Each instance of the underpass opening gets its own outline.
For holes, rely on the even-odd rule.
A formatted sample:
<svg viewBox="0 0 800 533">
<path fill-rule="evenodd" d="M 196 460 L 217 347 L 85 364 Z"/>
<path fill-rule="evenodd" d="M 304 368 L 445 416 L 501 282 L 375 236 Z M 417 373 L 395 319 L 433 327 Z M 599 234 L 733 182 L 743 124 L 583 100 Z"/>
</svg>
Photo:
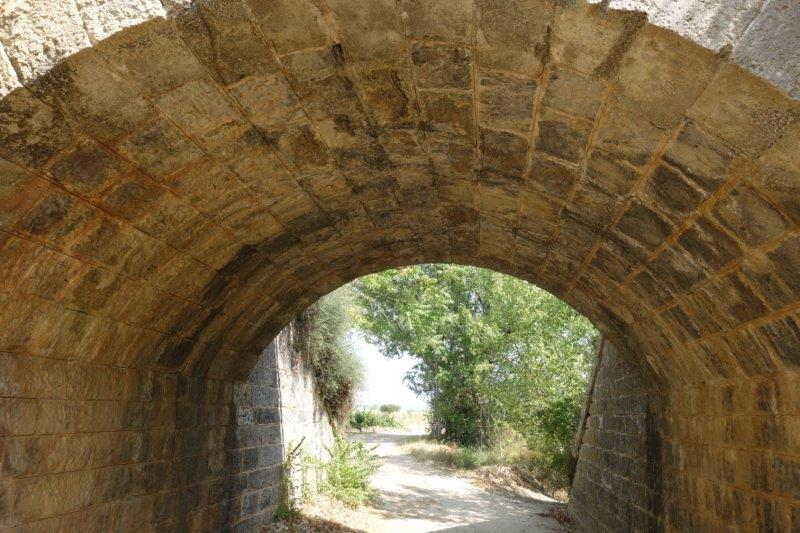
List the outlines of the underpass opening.
<svg viewBox="0 0 800 533">
<path fill-rule="evenodd" d="M 542 286 L 591 319 L 625 358 L 659 384 L 663 407 L 649 423 L 665 437 L 644 447 L 662 458 L 657 529 L 702 531 L 726 528 L 791 530 L 800 524 L 799 324 L 800 244 L 798 211 L 800 115 L 792 74 L 792 40 L 775 21 L 796 12 L 776 1 L 759 6 L 746 23 L 720 12 L 715 19 L 736 21 L 720 54 L 647 22 L 643 14 L 596 5 L 543 0 L 390 2 L 225 0 L 198 2 L 165 18 L 155 15 L 121 31 L 86 32 L 109 18 L 93 8 L 66 14 L 31 4 L 1 20 L 3 98 L 0 105 L 0 425 L 4 455 L 0 492 L 0 525 L 22 530 L 74 528 L 102 530 L 180 524 L 206 530 L 245 522 L 255 501 L 243 499 L 244 457 L 222 460 L 232 409 L 270 340 L 306 305 L 351 279 L 393 266 L 444 261 L 492 268 Z M 584 461 L 586 478 L 602 489 L 573 500 L 584 529 L 624 530 L 637 522 L 631 508 L 649 508 L 636 483 L 621 491 L 626 465 L 604 456 Z M 265 442 L 269 437 L 248 428 L 234 438 Z M 787 63 L 770 63 L 762 52 L 771 45 Z M 192 470 L 211 448 L 217 457 Z M 596 405 L 613 410 L 612 397 Z"/>
</svg>

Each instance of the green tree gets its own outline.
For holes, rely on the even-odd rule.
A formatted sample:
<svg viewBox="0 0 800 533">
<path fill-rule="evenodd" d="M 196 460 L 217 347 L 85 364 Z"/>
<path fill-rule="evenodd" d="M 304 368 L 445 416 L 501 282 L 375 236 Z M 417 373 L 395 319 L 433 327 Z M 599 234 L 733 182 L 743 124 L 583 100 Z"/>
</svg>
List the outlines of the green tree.
<svg viewBox="0 0 800 533">
<path fill-rule="evenodd" d="M 387 357 L 411 356 L 418 360 L 406 378 L 413 391 L 428 397 L 431 405 L 432 430 L 444 439 L 466 445 L 489 444 L 499 423 L 508 423 L 523 435 L 532 446 L 549 449 L 550 454 L 567 450 L 576 424 L 580 399 L 585 387 L 597 333 L 589 321 L 549 293 L 523 281 L 484 269 L 454 265 L 430 264 L 387 271 L 362 278 L 355 284 L 357 300 L 363 311 L 359 324 L 369 341 L 377 344 Z"/>
<path fill-rule="evenodd" d="M 351 287 L 345 286 L 321 298 L 305 310 L 296 320 L 297 334 L 295 340 L 295 348 L 314 375 L 316 390 L 326 411 L 333 421 L 342 422 L 346 420 L 351 409 L 355 394 L 362 383 L 364 371 L 350 340 L 350 333 L 353 320 L 353 295 Z"/>
</svg>

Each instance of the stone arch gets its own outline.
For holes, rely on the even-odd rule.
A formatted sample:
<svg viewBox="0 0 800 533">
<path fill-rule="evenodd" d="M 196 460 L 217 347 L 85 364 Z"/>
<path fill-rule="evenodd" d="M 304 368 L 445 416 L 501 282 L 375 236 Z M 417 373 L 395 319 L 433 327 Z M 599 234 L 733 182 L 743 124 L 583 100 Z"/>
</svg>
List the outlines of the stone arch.
<svg viewBox="0 0 800 533">
<path fill-rule="evenodd" d="M 25 528 L 62 526 L 83 507 L 102 514 L 149 504 L 151 525 L 178 519 L 183 527 L 242 521 L 242 510 L 213 514 L 223 501 L 246 505 L 235 475 L 215 494 L 216 476 L 199 482 L 179 467 L 169 491 L 153 470 L 162 456 L 87 457 L 73 465 L 47 456 L 42 447 L 65 442 L 91 450 L 118 446 L 105 433 L 137 428 L 127 451 L 156 448 L 163 436 L 138 427 L 142 420 L 176 421 L 185 457 L 194 457 L 196 442 L 183 436 L 203 433 L 202 446 L 221 439 L 235 391 L 242 391 L 264 347 L 299 309 L 348 280 L 389 266 L 439 261 L 482 265 L 532 281 L 558 295 L 593 320 L 658 397 L 658 412 L 650 420 L 664 475 L 663 504 L 653 506 L 609 454 L 582 455 L 587 484 L 604 495 L 626 494 L 627 501 L 592 502 L 587 490 L 576 503 L 587 528 L 620 528 L 643 509 L 652 528 L 701 530 L 738 525 L 745 529 L 792 528 L 800 521 L 799 319 L 800 221 L 800 108 L 792 42 L 798 26 L 774 23 L 797 12 L 771 1 L 738 11 L 720 8 L 704 19 L 693 1 L 680 3 L 697 27 L 684 25 L 667 7 L 651 7 L 651 15 L 706 46 L 649 23 L 642 13 L 577 2 L 543 0 L 311 1 L 214 0 L 171 9 L 144 0 L 130 27 L 111 16 L 115 3 L 90 2 L 68 15 L 23 4 L 3 21 L 4 97 L 0 102 L 0 389 L 2 430 L 9 456 L 4 467 L 0 524 Z M 179 489 L 187 496 L 171 517 L 158 515 L 152 502 Z M 64 31 L 37 33 L 37 21 L 61 16 Z M 73 482 L 82 489 L 76 498 L 52 497 Z M 27 59 L 31 38 L 45 44 Z M 58 441 L 58 433 L 89 435 Z M 116 528 L 134 527 L 117 517 Z"/>
</svg>

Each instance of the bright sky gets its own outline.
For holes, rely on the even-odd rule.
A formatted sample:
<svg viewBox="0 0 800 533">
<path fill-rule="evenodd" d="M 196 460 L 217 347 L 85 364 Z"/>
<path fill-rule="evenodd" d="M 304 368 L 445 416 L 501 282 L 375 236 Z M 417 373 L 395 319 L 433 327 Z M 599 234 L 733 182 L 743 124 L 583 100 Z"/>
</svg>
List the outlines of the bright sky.
<svg viewBox="0 0 800 533">
<path fill-rule="evenodd" d="M 364 366 L 365 374 L 365 384 L 363 389 L 358 392 L 355 403 L 359 406 L 370 406 L 390 403 L 397 404 L 406 409 L 425 409 L 427 405 L 424 399 L 420 399 L 408 388 L 403 379 L 407 371 L 412 367 L 414 362 L 411 358 L 391 359 L 384 357 L 376 346 L 369 344 L 360 334 L 353 334 L 353 344 L 357 354 Z"/>
</svg>

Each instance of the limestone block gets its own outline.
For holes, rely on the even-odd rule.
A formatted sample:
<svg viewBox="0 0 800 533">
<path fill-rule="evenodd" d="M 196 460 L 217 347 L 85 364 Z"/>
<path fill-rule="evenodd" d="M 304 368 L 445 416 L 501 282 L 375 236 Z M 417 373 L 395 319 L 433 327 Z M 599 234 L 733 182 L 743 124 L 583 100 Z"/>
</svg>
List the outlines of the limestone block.
<svg viewBox="0 0 800 533">
<path fill-rule="evenodd" d="M 62 112 L 36 98 L 28 89 L 19 88 L 0 101 L 0 156 L 23 167 L 34 168 L 41 167 L 53 156 L 71 143 L 73 139 L 73 133 Z"/>
<path fill-rule="evenodd" d="M 25 0 L 13 0 L 4 4 L 0 12 L 0 39 L 8 57 L 14 65 L 21 82 L 25 84 L 32 82 L 39 76 L 45 73 L 59 61 L 69 55 L 91 45 L 90 41 L 75 3 L 50 0 L 39 2 L 32 2 Z"/>
<path fill-rule="evenodd" d="M 475 8 L 472 0 L 401 0 L 400 5 L 402 15 L 408 22 L 408 32 L 411 39 L 467 43 L 471 35 L 475 13 Z"/>
<path fill-rule="evenodd" d="M 686 109 L 696 100 L 715 73 L 718 61 L 713 53 L 660 28 L 649 25 L 639 31 L 622 59 L 618 72 L 621 100 L 639 115 L 646 118 L 659 127 L 666 128 L 673 126 L 681 119 Z"/>
<path fill-rule="evenodd" d="M 367 4 L 356 0 L 333 0 L 328 2 L 338 24 L 339 33 L 345 56 L 358 63 L 371 61 L 396 63 L 402 61 L 405 50 L 403 45 L 405 41 L 399 12 L 394 2 L 387 0 L 376 0 Z"/>
<path fill-rule="evenodd" d="M 517 78 L 500 74 L 488 74 L 482 74 L 478 82 L 479 104 L 479 120 L 481 124 L 491 128 L 512 130 L 524 135 L 530 133 L 535 92 L 537 87 L 536 83 L 530 80 Z"/>
<path fill-rule="evenodd" d="M 706 128 L 738 150 L 751 155 L 757 155 L 772 144 L 781 134 L 786 127 L 800 116 L 800 103 L 787 98 L 775 87 L 734 65 L 726 64 L 721 67 L 714 79 L 687 114 L 691 118 L 703 123 Z"/>
<path fill-rule="evenodd" d="M 742 254 L 741 246 L 732 238 L 706 217 L 702 217 L 696 221 L 695 225 L 680 236 L 679 241 L 682 247 L 695 257 L 704 262 L 713 270 L 718 269 Z"/>
<path fill-rule="evenodd" d="M 692 212 L 707 195 L 678 170 L 665 165 L 659 165 L 643 187 L 643 193 L 650 201 L 651 205 L 658 206 L 670 219 L 675 224 L 680 224 L 690 212 Z"/>
<path fill-rule="evenodd" d="M 536 150 L 573 163 L 581 161 L 586 148 L 591 127 L 589 123 L 570 117 L 548 109 L 544 108 L 540 114 L 538 123 L 539 133 L 536 143 Z"/>
<path fill-rule="evenodd" d="M 634 167 L 623 160 L 612 155 L 602 150 L 593 150 L 587 162 L 586 172 L 590 182 L 596 187 L 614 196 L 620 196 L 628 193 L 637 180 L 639 175 Z"/>
<path fill-rule="evenodd" d="M 550 53 L 554 62 L 572 67 L 586 74 L 594 74 L 598 77 L 609 78 L 615 73 L 622 56 L 636 33 L 645 24 L 645 17 L 638 13 L 611 11 L 604 10 L 599 6 L 579 5 L 559 10 L 555 16 Z"/>
<path fill-rule="evenodd" d="M 509 132 L 491 130 L 484 128 L 480 128 L 480 139 L 483 155 L 483 165 L 492 169 L 519 178 L 526 166 L 529 143 L 527 139 Z"/>
<path fill-rule="evenodd" d="M 711 50 L 716 51 L 726 45 L 734 44 L 757 15 L 766 0 L 736 0 L 721 2 L 702 0 L 611 0 L 607 5 L 612 9 L 635 10 L 647 13 L 649 22 L 656 25 L 670 30 Z M 591 3 L 601 3 L 601 0 L 587 0 Z"/>
<path fill-rule="evenodd" d="M 156 119 L 127 139 L 120 145 L 120 151 L 138 165 L 140 169 L 155 177 L 163 177 L 195 161 L 199 160 L 202 155 L 201 150 L 193 143 L 177 128 L 169 122 L 163 119 Z"/>
<path fill-rule="evenodd" d="M 733 61 L 776 85 L 796 98 L 800 98 L 800 4 L 792 0 L 766 0 L 760 13 L 737 42 L 733 51 Z"/>
<path fill-rule="evenodd" d="M 33 204 L 42 191 L 41 184 L 37 184 L 38 180 L 27 174 L 21 168 L 0 158 L 0 229 L 10 229 Z"/>
<path fill-rule="evenodd" d="M 178 87 L 192 80 L 209 78 L 208 74 L 181 39 L 172 21 L 161 19 L 154 19 L 119 32 L 97 44 L 96 49 L 117 72 L 123 77 L 131 78 L 145 94 L 155 96 Z"/>
<path fill-rule="evenodd" d="M 554 162 L 550 160 L 539 157 L 534 157 L 532 161 L 529 173 L 527 180 L 549 195 L 561 198 L 565 198 L 572 189 L 578 177 L 576 170 L 565 165 Z"/>
<path fill-rule="evenodd" d="M 176 24 L 181 37 L 209 72 L 218 80 L 225 84 L 230 84 L 252 75 L 262 76 L 274 73 L 278 70 L 272 51 L 259 35 L 250 11 L 245 0 L 235 0 L 223 2 L 207 2 L 198 4 L 195 8 L 186 11 L 177 16 Z"/>
<path fill-rule="evenodd" d="M 471 65 L 471 54 L 468 49 L 422 43 L 416 43 L 411 50 L 411 58 L 416 70 L 417 84 L 420 88 L 458 89 L 467 90 L 471 85 L 470 69 Z"/>
<path fill-rule="evenodd" d="M 76 146 L 58 155 L 48 166 L 48 171 L 54 180 L 68 189 L 88 198 L 94 197 L 115 184 L 122 176 L 133 172 L 133 167 L 129 164 L 89 139 L 81 139 Z"/>
<path fill-rule="evenodd" d="M 21 85 L 21 83 L 15 70 L 1 42 L 0 43 L 0 97 L 3 97 L 10 92 Z"/>
<path fill-rule="evenodd" d="M 545 0 L 512 0 L 508 1 L 486 0 L 476 0 L 478 11 L 478 28 L 479 62 L 482 67 L 495 70 L 504 70 L 530 76 L 536 76 L 546 58 L 548 46 L 547 41 L 548 25 L 552 17 L 553 9 L 552 3 Z"/>
<path fill-rule="evenodd" d="M 123 0 L 75 0 L 76 5 L 82 19 L 89 38 L 93 44 L 123 29 L 157 17 L 162 17 L 166 15 L 164 7 L 159 0 L 138 0 L 134 2 Z"/>
<path fill-rule="evenodd" d="M 597 127 L 597 145 L 615 157 L 623 160 L 637 167 L 645 165 L 653 155 L 666 132 L 648 121 L 642 119 L 639 113 L 629 109 L 625 104 L 616 99 L 610 106 L 605 118 Z"/>
<path fill-rule="evenodd" d="M 800 124 L 795 124 L 787 129 L 783 136 L 759 158 L 760 167 L 753 179 L 755 183 L 760 184 L 781 207 L 786 215 L 796 222 L 800 220 L 800 154 L 798 154 L 797 146 L 800 138 Z"/>
<path fill-rule="evenodd" d="M 665 219 L 650 208 L 639 201 L 633 201 L 617 225 L 617 230 L 621 232 L 647 248 L 652 250 L 661 244 L 672 232 L 672 227 Z"/>
<path fill-rule="evenodd" d="M 788 220 L 754 189 L 740 184 L 714 206 L 714 214 L 723 226 L 749 246 L 757 246 L 781 234 L 788 226 Z"/>
<path fill-rule="evenodd" d="M 52 103 L 78 124 L 83 131 L 103 141 L 113 142 L 121 136 L 130 132 L 153 115 L 153 108 L 141 95 L 136 83 L 123 73 L 116 73 L 95 49 L 86 49 L 62 61 L 49 73 L 38 80 L 34 88 L 38 95 Z"/>
<path fill-rule="evenodd" d="M 722 140 L 706 132 L 689 122 L 684 127 L 676 139 L 670 146 L 664 156 L 665 160 L 680 170 L 702 188 L 707 191 L 712 192 L 726 180 L 727 170 L 735 154 Z"/>
<path fill-rule="evenodd" d="M 330 28 L 326 27 L 323 15 L 316 3 L 308 0 L 246 0 L 254 16 L 266 38 L 273 43 L 277 52 L 281 55 L 304 49 L 320 47 L 329 44 L 331 40 L 328 35 Z"/>
</svg>

